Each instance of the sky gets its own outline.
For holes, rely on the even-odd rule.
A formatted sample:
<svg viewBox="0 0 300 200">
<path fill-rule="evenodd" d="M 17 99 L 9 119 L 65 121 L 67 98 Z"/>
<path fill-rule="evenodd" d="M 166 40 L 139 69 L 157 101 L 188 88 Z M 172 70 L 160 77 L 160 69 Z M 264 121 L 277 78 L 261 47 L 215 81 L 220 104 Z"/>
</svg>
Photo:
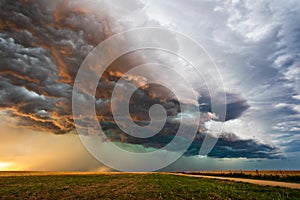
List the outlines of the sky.
<svg viewBox="0 0 300 200">
<path fill-rule="evenodd" d="M 85 98 L 81 99 L 82 105 L 90 105 L 86 99 L 93 99 L 98 122 L 110 141 L 127 150 L 140 153 L 162 148 L 172 141 L 178 131 L 182 121 L 188 132 L 194 130 L 192 125 L 186 122 L 199 113 L 200 117 L 194 140 L 179 160 L 159 170 L 165 171 L 251 169 L 299 169 L 300 159 L 300 26 L 300 2 L 296 0 L 283 1 L 195 0 L 182 1 L 178 0 L 71 0 L 22 0 L 13 1 L 0 0 L 0 136 L 0 170 L 85 171 L 110 171 L 114 170 L 97 160 L 84 145 L 78 132 L 80 128 L 89 130 L 95 128 L 89 124 L 89 118 L 80 118 L 72 114 L 72 98 L 74 85 L 81 66 L 91 51 L 99 44 L 114 35 L 137 28 L 156 27 L 181 33 L 201 45 L 205 50 L 219 71 L 226 96 L 226 102 L 220 101 L 221 106 L 226 106 L 226 115 L 212 111 L 212 99 L 214 94 L 207 85 L 213 85 L 216 77 L 199 77 L 186 61 L 159 49 L 134 51 L 115 59 L 102 75 L 92 96 L 79 87 L 80 92 Z M 124 133 L 124 128 L 131 127 L 123 121 L 123 127 L 118 124 L 111 108 L 113 91 L 121 79 L 125 80 L 121 86 L 127 90 L 134 85 L 137 89 L 130 99 L 130 116 L 136 125 L 145 126 L 149 121 L 149 108 L 158 103 L 165 109 L 167 117 L 162 129 L 157 135 L 149 138 L 138 138 Z M 213 149 L 206 156 L 199 156 L 199 151 L 206 135 L 215 137 L 210 125 L 221 122 L 223 129 Z M 147 168 L 147 164 L 108 152 L 106 157 L 135 165 L 131 169 Z M 139 65 L 156 62 L 171 66 L 178 74 L 164 70 L 162 66 L 151 66 L 134 75 L 132 70 Z M 179 51 L 182 47 L 170 38 L 163 42 Z M 125 97 L 120 94 L 115 100 L 118 112 Z M 163 154 L 164 157 L 172 157 L 175 148 L 171 145 Z M 131 44 L 140 38 L 136 35 L 122 43 Z M 108 50 L 108 58 L 118 47 L 122 50 L 122 44 Z M 171 86 L 177 89 L 175 93 L 165 86 Z M 87 82 L 95 77 L 85 76 Z M 184 134 L 180 141 L 184 141 L 188 137 Z M 158 43 L 150 37 L 148 42 Z M 152 80 L 161 84 L 148 84 Z M 207 57 L 199 55 L 200 60 Z M 139 131 L 142 135 L 147 132 Z M 188 79 L 189 85 L 184 82 Z"/>
</svg>

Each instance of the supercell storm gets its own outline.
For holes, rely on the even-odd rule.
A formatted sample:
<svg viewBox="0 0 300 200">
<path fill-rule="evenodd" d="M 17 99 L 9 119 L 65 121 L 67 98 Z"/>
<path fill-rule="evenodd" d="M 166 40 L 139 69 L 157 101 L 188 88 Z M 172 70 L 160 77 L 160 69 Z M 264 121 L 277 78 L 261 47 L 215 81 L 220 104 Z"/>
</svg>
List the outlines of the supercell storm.
<svg viewBox="0 0 300 200">
<path fill-rule="evenodd" d="M 121 9 L 108 2 L 94 6 L 88 1 L 48 1 L 26 0 L 20 1 L 0 0 L 1 9 L 0 16 L 0 106 L 2 112 L 17 120 L 19 126 L 26 128 L 57 134 L 68 134 L 75 131 L 75 127 L 72 114 L 72 94 L 73 86 L 79 67 L 90 51 L 100 43 L 114 34 L 133 28 L 145 26 L 151 26 L 164 27 L 159 22 L 148 18 L 146 14 L 142 14 L 144 4 L 136 2 L 127 9 L 126 18 L 118 19 L 118 12 L 125 12 Z M 115 124 L 112 114 L 110 97 L 117 82 L 127 71 L 140 64 L 153 59 L 159 60 L 170 59 L 165 54 L 157 52 L 145 51 L 143 52 L 135 52 L 121 57 L 111 64 L 99 82 L 95 96 L 95 106 L 99 123 L 111 141 L 127 144 L 141 145 L 146 148 L 160 148 L 168 144 L 176 134 L 179 124 L 177 118 L 187 113 L 181 113 L 180 103 L 171 91 L 161 86 L 152 84 L 147 85 L 144 76 L 126 76 L 125 78 L 129 83 L 139 87 L 130 100 L 130 114 L 135 123 L 143 126 L 149 122 L 149 108 L 155 104 L 160 104 L 166 109 L 168 117 L 166 123 L 160 133 L 150 138 L 136 138 L 125 133 Z M 216 113 L 211 113 L 210 97 L 206 87 L 196 80 L 192 81 L 198 85 L 198 102 L 190 102 L 188 98 L 182 103 L 187 106 L 196 107 L 201 114 L 199 130 L 194 141 L 184 155 L 191 156 L 198 154 L 205 135 L 209 133 L 206 123 L 210 121 L 218 121 L 218 117 L 222 117 L 227 121 L 239 119 L 250 106 L 245 98 L 241 94 L 227 92 L 226 116 L 220 116 Z M 277 148 L 257 141 L 253 139 L 242 139 L 234 133 L 223 132 L 216 145 L 208 156 L 219 158 L 278 158 Z M 180 77 L 171 77 L 174 84 L 180 85 Z M 134 15 L 138 16 L 138 20 L 133 22 Z M 195 78 L 191 74 L 191 79 Z"/>
</svg>

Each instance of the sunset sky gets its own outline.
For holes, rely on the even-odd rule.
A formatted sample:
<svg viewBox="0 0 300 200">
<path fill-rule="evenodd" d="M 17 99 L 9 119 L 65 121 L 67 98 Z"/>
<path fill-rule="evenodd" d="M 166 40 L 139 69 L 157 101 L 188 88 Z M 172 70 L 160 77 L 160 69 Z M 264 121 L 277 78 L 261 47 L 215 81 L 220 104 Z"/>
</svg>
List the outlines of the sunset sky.
<svg viewBox="0 0 300 200">
<path fill-rule="evenodd" d="M 202 114 L 196 138 L 183 157 L 162 170 L 215 170 L 238 169 L 300 169 L 300 32 L 300 2 L 296 0 L 283 1 L 223 0 L 164 0 L 52 0 L 0 0 L 0 166 L 0 170 L 103 171 L 113 170 L 90 155 L 78 137 L 73 119 L 72 108 L 72 95 L 74 82 L 80 66 L 91 50 L 104 40 L 116 34 L 133 29 L 145 27 L 158 27 L 182 33 L 202 45 L 218 68 L 223 81 L 227 99 L 226 106 L 227 112 L 223 122 L 224 128 L 214 149 L 206 156 L 198 156 L 205 134 L 210 134 L 209 124 L 216 122 L 219 113 L 211 113 L 209 92 L 189 69 L 187 65 L 183 64 L 172 58 L 164 52 L 156 51 L 133 52 L 114 61 L 101 78 L 95 96 L 95 106 L 100 125 L 111 140 L 120 146 L 135 152 L 142 152 L 163 147 L 174 137 L 178 128 L 178 118 L 189 115 L 181 112 L 180 103 L 168 90 L 159 86 L 140 87 L 131 100 L 131 116 L 138 125 L 149 121 L 149 105 L 160 104 L 166 109 L 168 116 L 164 129 L 154 137 L 146 139 L 139 139 L 126 135 L 116 124 L 112 115 L 111 104 L 111 93 L 118 80 L 136 65 L 154 60 L 173 64 L 175 68 L 190 80 L 196 90 L 198 101 L 194 102 L 187 98 L 182 102 L 189 108 L 195 107 Z M 147 74 L 155 74 L 155 78 L 162 82 L 167 81 L 176 87 L 184 87 L 179 76 L 169 74 L 167 78 L 156 71 L 147 70 Z M 130 84 L 142 86 L 145 81 L 143 76 L 129 76 L 125 78 Z M 146 165 L 137 161 L 132 161 L 136 165 Z M 112 159 L 127 159 L 120 156 Z M 166 152 L 166 156 L 170 155 L 174 152 Z"/>
</svg>

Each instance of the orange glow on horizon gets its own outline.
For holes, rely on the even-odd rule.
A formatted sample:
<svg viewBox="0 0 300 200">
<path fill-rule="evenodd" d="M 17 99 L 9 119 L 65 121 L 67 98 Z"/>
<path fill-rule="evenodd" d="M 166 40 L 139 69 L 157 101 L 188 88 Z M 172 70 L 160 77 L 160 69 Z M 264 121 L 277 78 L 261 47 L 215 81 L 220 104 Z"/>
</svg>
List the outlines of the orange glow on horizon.
<svg viewBox="0 0 300 200">
<path fill-rule="evenodd" d="M 15 163 L 9 162 L 0 162 L 0 171 L 16 171 L 21 169 L 17 167 L 16 167 Z"/>
<path fill-rule="evenodd" d="M 8 162 L 0 162 L 0 170 L 6 170 L 10 168 L 13 164 Z"/>
</svg>

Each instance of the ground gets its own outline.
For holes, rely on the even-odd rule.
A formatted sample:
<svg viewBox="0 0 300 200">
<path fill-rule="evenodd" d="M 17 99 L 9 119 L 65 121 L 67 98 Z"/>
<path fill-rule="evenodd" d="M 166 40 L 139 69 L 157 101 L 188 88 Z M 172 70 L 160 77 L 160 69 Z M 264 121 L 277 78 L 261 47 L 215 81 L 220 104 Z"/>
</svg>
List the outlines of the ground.
<svg viewBox="0 0 300 200">
<path fill-rule="evenodd" d="M 300 194 L 300 190 L 285 188 L 254 185 L 253 184 L 201 178 L 191 177 L 185 177 L 159 173 L 141 174 L 78 174 L 50 173 L 48 174 L 31 174 L 29 177 L 28 174 L 20 174 L 16 176 L 4 176 L 0 177 L 0 195 L 1 199 L 96 199 L 187 199 L 276 199 L 299 199 Z"/>
</svg>

